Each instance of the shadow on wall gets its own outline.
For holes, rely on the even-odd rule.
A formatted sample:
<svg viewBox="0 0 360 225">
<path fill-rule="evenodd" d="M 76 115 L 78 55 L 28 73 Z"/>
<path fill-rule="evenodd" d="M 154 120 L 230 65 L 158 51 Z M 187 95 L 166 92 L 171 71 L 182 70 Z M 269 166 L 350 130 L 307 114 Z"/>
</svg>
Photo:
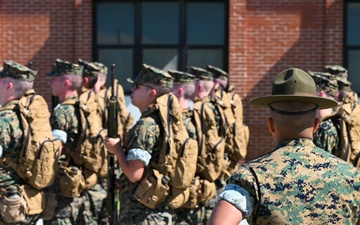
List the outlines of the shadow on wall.
<svg viewBox="0 0 360 225">
<path fill-rule="evenodd" d="M 244 102 L 245 109 L 244 112 L 245 123 L 250 126 L 251 135 L 248 150 L 247 160 L 251 160 L 272 150 L 275 146 L 272 138 L 267 128 L 267 118 L 269 114 L 266 109 L 259 109 L 251 106 L 247 103 L 252 98 L 271 94 L 271 87 L 273 78 L 282 71 L 288 68 L 295 67 L 300 68 L 306 71 L 311 70 L 315 71 L 322 69 L 325 63 L 340 63 L 338 57 L 333 59 L 325 57 L 326 44 L 324 43 L 325 39 L 326 13 L 339 9 L 331 9 L 339 6 L 333 3 L 330 8 L 326 9 L 324 1 L 300 0 L 290 1 L 284 0 L 280 0 L 273 4 L 259 4 L 259 0 L 249 0 L 247 3 L 247 19 L 248 23 L 247 32 L 247 42 L 246 55 L 248 62 L 258 62 L 258 64 L 249 63 L 247 70 L 250 77 L 257 77 L 257 74 L 265 74 L 248 94 Z M 263 31 L 260 37 L 258 31 Z M 259 61 L 259 56 L 265 56 Z"/>
</svg>

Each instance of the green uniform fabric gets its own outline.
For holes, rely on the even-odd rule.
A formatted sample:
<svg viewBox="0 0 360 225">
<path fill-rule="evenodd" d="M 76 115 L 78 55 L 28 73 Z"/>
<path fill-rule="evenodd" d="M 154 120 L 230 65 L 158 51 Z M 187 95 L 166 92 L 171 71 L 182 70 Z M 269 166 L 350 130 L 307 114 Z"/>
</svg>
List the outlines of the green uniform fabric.
<svg viewBox="0 0 360 225">
<path fill-rule="evenodd" d="M 255 199 L 257 203 L 251 217 L 247 218 L 250 224 L 314 224 L 355 224 L 360 217 L 360 172 L 351 165 L 336 157 L 320 148 L 316 147 L 310 139 L 301 138 L 281 142 L 273 151 L 246 163 L 230 178 L 229 183 L 238 185 L 246 189 Z"/>
<path fill-rule="evenodd" d="M 96 219 L 91 212 L 90 199 L 88 191 L 83 191 L 79 197 L 70 198 L 64 197 L 59 194 L 57 195 L 58 205 L 55 210 L 55 214 L 54 218 L 48 221 L 44 221 L 44 224 L 59 225 L 78 225 L 97 224 Z M 63 156 L 62 160 L 68 162 L 68 166 L 77 166 L 66 153 L 66 151 L 73 151 L 79 137 L 80 115 L 79 108 L 74 105 L 62 105 L 60 104 L 54 108 L 50 118 L 51 126 L 53 130 L 56 129 L 64 131 L 67 133 L 67 142 L 63 151 Z M 60 193 L 59 186 L 56 179 L 52 189 L 55 193 Z M 78 100 L 78 96 L 70 96 L 69 98 L 76 101 Z"/>
<path fill-rule="evenodd" d="M 339 143 L 339 137 L 340 133 L 337 132 L 340 130 L 339 124 L 334 123 L 334 121 L 330 119 L 324 119 L 326 120 L 321 121 L 318 128 L 314 134 L 314 143 L 317 147 L 321 148 L 334 155 L 339 156 L 340 152 L 339 147 L 338 149 Z"/>
<path fill-rule="evenodd" d="M 19 118 L 13 110 L 0 110 L 0 145 L 2 148 L 2 158 L 9 157 L 16 163 L 21 150 L 23 142 L 23 131 L 20 124 Z M 0 167 L 2 171 L 0 172 L 5 174 L 8 173 L 6 176 L 6 182 L 2 181 L 5 176 L 0 175 L 1 179 L 1 189 L 4 190 L 12 184 L 17 184 L 22 185 L 27 183 L 20 178 L 12 168 L 5 163 L 1 163 Z M 20 224 L 27 224 L 31 225 L 36 224 L 37 220 L 39 219 L 40 215 L 34 215 L 30 216 L 26 216 L 26 222 Z M 12 100 L 5 104 L 2 108 L 12 108 L 12 106 L 18 104 L 18 100 Z M 2 221 L 0 216 L 0 224 L 4 225 L 11 224 L 17 224 L 15 223 L 6 223 Z"/>
<path fill-rule="evenodd" d="M 168 224 L 172 224 L 174 219 L 174 214 L 172 210 L 166 206 L 165 202 L 155 209 L 151 209 L 144 206 L 133 197 L 134 192 L 138 186 L 139 182 L 133 183 L 123 174 L 122 174 L 119 181 L 120 185 L 120 200 L 121 204 L 120 213 L 120 224 L 125 225 L 131 225 Z M 136 149 L 140 152 L 143 151 L 147 151 L 151 156 L 149 165 L 158 160 L 162 142 L 161 121 L 156 107 L 154 106 L 145 111 L 137 122 L 131 129 L 129 133 L 128 143 L 126 149 L 127 154 L 129 150 Z M 150 166 L 144 169 L 149 169 Z"/>
</svg>

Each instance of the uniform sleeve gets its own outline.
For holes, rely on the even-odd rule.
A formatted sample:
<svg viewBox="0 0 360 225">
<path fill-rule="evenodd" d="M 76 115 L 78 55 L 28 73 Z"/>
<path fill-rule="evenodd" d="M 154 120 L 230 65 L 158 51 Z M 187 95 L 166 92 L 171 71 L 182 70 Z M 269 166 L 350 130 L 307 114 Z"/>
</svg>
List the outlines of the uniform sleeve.
<svg viewBox="0 0 360 225">
<path fill-rule="evenodd" d="M 53 130 L 58 130 L 67 131 L 66 124 L 67 124 L 66 115 L 64 111 L 65 110 L 59 109 L 57 110 L 55 110 L 51 113 L 50 122 L 52 129 Z"/>
<path fill-rule="evenodd" d="M 127 160 L 141 160 L 146 165 L 148 164 L 151 158 L 151 155 L 156 144 L 157 140 L 159 140 L 160 134 L 160 128 L 153 118 L 147 117 L 149 118 L 143 118 L 138 121 L 130 134 L 133 137 L 130 137 L 130 142 L 128 147 L 129 151 L 128 150 Z"/>
<path fill-rule="evenodd" d="M 335 127 L 331 126 L 331 124 L 324 122 L 325 123 L 320 123 L 319 127 L 315 133 L 314 134 L 314 144 L 318 147 L 324 149 L 324 150 L 333 154 L 336 154 L 336 148 L 338 144 L 339 140 L 336 129 Z"/>
<path fill-rule="evenodd" d="M 2 148 L 3 156 L 8 156 L 12 158 L 16 158 L 18 153 L 18 150 L 21 149 L 22 143 L 22 139 L 23 132 L 20 128 L 20 126 L 19 122 L 20 122 L 15 114 L 3 114 L 1 115 L 0 116 L 0 144 Z"/>
<path fill-rule="evenodd" d="M 253 213 L 254 209 L 254 199 L 249 192 L 240 186 L 233 184 L 228 184 L 225 188 L 223 192 L 218 196 L 218 201 L 223 200 L 227 201 L 233 205 L 239 210 L 244 213 L 245 216 L 247 217 Z"/>
</svg>

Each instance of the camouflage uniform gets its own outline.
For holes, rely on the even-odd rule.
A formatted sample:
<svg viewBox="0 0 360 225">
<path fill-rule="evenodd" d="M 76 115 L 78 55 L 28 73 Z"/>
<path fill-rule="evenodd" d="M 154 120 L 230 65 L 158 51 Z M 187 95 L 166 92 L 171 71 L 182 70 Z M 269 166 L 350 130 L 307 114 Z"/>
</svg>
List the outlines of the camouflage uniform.
<svg viewBox="0 0 360 225">
<path fill-rule="evenodd" d="M 210 96 L 207 96 L 200 99 L 196 97 L 194 100 L 194 111 L 195 117 L 200 117 L 200 121 L 201 120 L 205 121 L 205 126 L 203 123 L 200 127 L 203 126 L 202 130 L 196 130 L 199 137 L 203 134 L 204 136 L 203 150 L 198 150 L 201 151 L 212 152 L 216 147 L 216 151 L 220 151 L 224 152 L 225 148 L 225 141 L 223 138 L 225 131 L 225 127 L 222 123 L 220 113 L 215 105 L 214 99 Z M 216 203 L 216 194 L 212 198 L 199 205 L 199 220 L 202 222 L 198 224 L 206 224 L 209 218 Z M 209 81 L 213 81 L 215 75 L 209 71 L 196 67 L 190 67 L 191 73 L 195 75 L 197 80 Z M 213 181 L 209 181 L 216 185 L 216 193 L 218 193 L 222 190 L 224 183 L 221 179 L 219 173 L 219 177 Z M 197 175 L 202 179 L 206 179 L 206 178 L 197 172 Z M 201 116 L 201 110 L 203 104 L 204 106 L 204 112 Z M 195 127 L 199 128 L 199 125 Z M 206 132 L 203 133 L 204 129 Z"/>
<path fill-rule="evenodd" d="M 53 109 L 50 120 L 52 129 L 55 130 L 60 130 L 67 133 L 67 140 L 63 150 L 63 154 L 61 158 L 60 164 L 70 167 L 76 168 L 84 173 L 85 168 L 83 169 L 73 161 L 73 159 L 65 152 L 70 151 L 74 151 L 79 140 L 80 134 L 80 108 L 77 106 L 69 104 L 61 104 L 68 100 L 79 101 L 78 96 L 76 95 L 71 95 Z M 59 193 L 57 197 L 58 199 L 58 205 L 55 210 L 55 214 L 52 219 L 44 222 L 44 224 L 59 225 L 98 224 L 93 217 L 90 207 L 90 199 L 88 191 L 82 191 L 78 197 L 71 198 L 62 196 L 60 190 L 59 178 L 57 178 L 52 188 L 55 193 Z M 56 61 L 56 65 L 50 73 L 48 73 L 48 76 L 61 76 L 67 74 L 82 76 L 82 66 L 57 59 Z"/>
<path fill-rule="evenodd" d="M 316 96 L 315 82 L 309 74 L 299 68 L 290 68 L 281 72 L 273 79 L 271 95 L 255 98 L 249 101 L 251 105 L 271 110 L 271 119 L 269 123 L 269 128 L 277 145 L 274 150 L 242 165 L 238 171 L 232 175 L 223 193 L 219 195 L 219 200 L 225 200 L 231 204 L 219 205 L 212 220 L 217 222 L 226 214 L 223 210 L 233 206 L 240 211 L 235 216 L 227 220 L 236 221 L 242 216 L 251 224 L 356 224 L 360 216 L 360 171 L 339 158 L 315 146 L 311 139 L 312 129 L 315 124 L 316 110 L 328 109 L 336 106 L 337 102 L 331 99 Z M 298 123 L 298 118 L 305 120 L 303 124 Z M 282 131 L 277 131 L 278 127 L 284 127 Z M 290 139 L 288 133 L 295 138 Z"/>
<path fill-rule="evenodd" d="M 232 199 L 231 194 L 227 195 L 226 191 L 230 192 L 240 186 L 247 191 L 255 198 L 255 202 L 244 211 L 246 217 L 250 224 L 355 224 L 360 217 L 360 172 L 353 167 L 342 160 L 323 150 L 315 146 L 310 139 L 303 138 L 299 138 L 282 142 L 271 152 L 259 158 L 246 163 L 234 174 L 229 181 L 229 185 L 221 197 L 228 199 Z M 253 210 L 253 217 L 249 217 L 249 213 Z"/>
<path fill-rule="evenodd" d="M 335 124 L 331 118 L 325 119 L 326 119 L 321 121 L 318 128 L 314 134 L 314 143 L 317 147 L 321 148 L 334 155 L 339 156 L 339 151 L 338 147 L 339 143 L 339 136 L 338 132 L 340 128 L 339 124 Z"/>
<path fill-rule="evenodd" d="M 115 78 L 114 83 L 115 90 L 114 91 L 114 96 L 116 100 L 117 114 L 117 126 L 118 135 L 121 137 L 123 145 L 126 146 L 126 141 L 128 133 L 130 128 L 134 123 L 134 118 L 132 114 L 127 111 L 126 106 L 124 91 L 122 86 Z M 98 103 L 102 120 L 102 125 L 104 128 L 108 128 L 108 113 L 109 101 L 111 97 L 112 93 L 112 87 L 108 88 L 104 85 L 100 87 L 100 91 L 97 93 Z M 108 75 L 108 68 L 104 64 L 97 62 L 93 62 L 96 66 L 100 67 L 100 73 L 106 76 Z M 99 217 L 105 218 L 108 214 L 107 206 L 107 202 L 104 200 L 102 209 Z M 114 167 L 116 178 L 117 180 L 122 172 L 120 167 L 115 163 Z M 107 184 L 107 178 L 99 178 L 100 182 L 102 182 L 102 186 L 106 191 L 108 189 Z M 101 224 L 106 224 L 103 218 Z M 110 190 L 116 192 L 116 199 L 117 197 L 117 190 Z M 111 121 L 109 122 L 115 123 L 115 121 Z"/>
<path fill-rule="evenodd" d="M 339 146 L 340 124 L 339 118 L 335 114 L 335 110 L 333 113 L 320 119 L 319 127 L 314 134 L 314 144 L 318 147 L 323 149 L 339 157 L 340 151 Z M 338 88 L 338 83 L 335 77 L 330 74 L 326 72 L 310 72 L 311 75 L 315 82 L 317 90 L 323 91 L 332 98 L 336 96 Z"/>
<path fill-rule="evenodd" d="M 163 136 L 161 121 L 156 104 L 155 104 L 143 112 L 140 118 L 134 126 L 130 130 L 128 134 L 128 141 L 125 150 L 127 157 L 127 161 L 136 160 L 141 160 L 145 165 L 145 169 L 144 174 L 148 170 L 152 169 L 152 164 L 157 163 L 162 145 Z M 146 207 L 137 200 L 133 196 L 140 182 L 133 183 L 122 173 L 119 180 L 120 186 L 120 200 L 121 204 L 120 213 L 120 224 L 129 225 L 172 224 L 174 220 L 174 215 L 173 210 L 168 207 L 165 201 L 158 206 L 157 208 L 153 209 Z M 128 79 L 129 82 L 137 84 L 148 83 L 152 83 L 164 87 L 172 88 L 172 78 L 166 73 L 153 67 L 144 64 L 143 70 L 133 80 Z"/>
<path fill-rule="evenodd" d="M 0 144 L 1 154 L 0 152 L 1 159 L 10 158 L 11 161 L 17 162 L 19 156 L 24 142 L 22 126 L 16 112 L 12 109 L 18 106 L 18 100 L 11 100 L 1 107 L 0 112 Z M 7 77 L 22 81 L 32 82 L 35 80 L 36 72 L 22 65 L 10 60 L 4 60 L 4 67 L 0 67 L 0 79 Z M 0 166 L 1 169 L 0 174 L 1 181 L 0 182 L 0 190 L 1 194 L 5 194 L 7 190 L 12 188 L 18 192 L 20 190 L 14 185 L 23 185 L 27 184 L 10 166 L 7 162 L 1 161 Z M 26 222 L 22 223 L 5 223 L 0 215 L 0 225 L 15 224 L 35 224 L 40 217 L 37 213 L 36 215 L 26 216 Z"/>
<path fill-rule="evenodd" d="M 90 188 L 87 192 L 90 200 L 88 203 L 90 206 L 94 220 L 98 221 L 98 223 L 104 225 L 109 224 L 108 217 L 105 206 L 106 206 L 107 188 L 106 183 L 106 179 L 102 178 L 98 176 L 97 183 L 94 187 Z M 79 64 L 83 66 L 83 76 L 94 77 L 98 77 L 98 74 L 102 72 L 102 64 L 96 63 L 91 63 L 78 59 Z M 88 96 L 92 95 L 96 95 L 96 99 L 98 104 L 98 110 L 99 119 L 102 118 L 103 113 L 100 103 L 104 100 L 99 98 L 99 95 L 95 93 L 92 89 L 88 89 L 83 86 L 79 95 L 84 95 Z M 104 127 L 103 121 L 98 121 L 102 125 L 103 129 Z M 87 88 L 93 88 L 92 86 Z"/>
</svg>

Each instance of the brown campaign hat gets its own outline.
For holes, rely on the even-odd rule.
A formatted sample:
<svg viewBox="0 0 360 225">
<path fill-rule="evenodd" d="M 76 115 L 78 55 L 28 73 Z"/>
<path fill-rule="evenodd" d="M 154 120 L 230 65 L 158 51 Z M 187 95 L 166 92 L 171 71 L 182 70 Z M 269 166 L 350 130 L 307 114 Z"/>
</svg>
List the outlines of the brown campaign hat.
<svg viewBox="0 0 360 225">
<path fill-rule="evenodd" d="M 250 100 L 250 104 L 254 106 L 261 107 L 269 107 L 269 104 L 277 102 L 299 102 L 312 103 L 317 105 L 317 109 L 333 108 L 338 105 L 336 101 L 329 99 L 316 96 L 316 86 L 314 81 L 312 77 L 306 72 L 300 69 L 296 68 L 290 68 L 283 71 L 276 76 L 273 81 L 272 88 L 272 95 L 260 97 L 255 98 Z"/>
</svg>

